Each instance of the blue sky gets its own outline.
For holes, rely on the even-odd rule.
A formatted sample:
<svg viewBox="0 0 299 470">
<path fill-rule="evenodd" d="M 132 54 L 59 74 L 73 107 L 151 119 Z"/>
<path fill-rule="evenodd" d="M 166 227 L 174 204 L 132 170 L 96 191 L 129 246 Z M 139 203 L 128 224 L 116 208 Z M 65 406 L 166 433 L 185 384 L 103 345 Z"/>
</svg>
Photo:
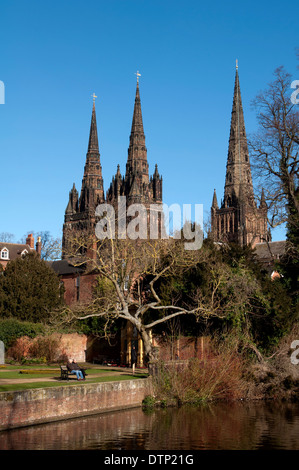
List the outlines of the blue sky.
<svg viewBox="0 0 299 470">
<path fill-rule="evenodd" d="M 92 92 L 98 96 L 96 104 L 99 140 L 105 191 L 119 163 L 124 174 L 134 102 L 137 70 L 141 72 L 140 87 L 144 126 L 151 175 L 156 162 L 163 177 L 163 199 L 166 204 L 203 204 L 205 217 L 209 215 L 213 192 L 216 187 L 219 202 L 223 195 L 236 59 L 239 63 L 239 73 L 247 135 L 256 130 L 256 118 L 250 102 L 272 79 L 274 69 L 283 64 L 295 79 L 299 79 L 295 49 L 298 45 L 299 2 L 291 1 L 284 5 L 277 1 L 220 1 L 208 2 L 188 0 L 122 0 L 50 1 L 0 0 L 0 42 L 1 46 L 0 79 L 5 85 L 5 104 L 0 106 L 0 140 L 2 213 L 0 231 L 14 233 L 16 241 L 29 231 L 49 230 L 54 237 L 61 236 L 65 209 L 73 182 L 80 191 L 87 148 L 92 105 Z M 274 230 L 273 240 L 284 239 L 284 230 Z"/>
</svg>

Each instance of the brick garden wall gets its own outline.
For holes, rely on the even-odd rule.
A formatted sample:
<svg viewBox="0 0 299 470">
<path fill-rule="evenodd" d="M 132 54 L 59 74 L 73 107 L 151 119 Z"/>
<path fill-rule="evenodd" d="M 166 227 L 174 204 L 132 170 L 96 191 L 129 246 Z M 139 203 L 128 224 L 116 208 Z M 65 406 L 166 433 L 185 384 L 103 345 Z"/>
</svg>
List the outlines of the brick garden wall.
<svg viewBox="0 0 299 470">
<path fill-rule="evenodd" d="M 175 339 L 171 340 L 167 337 L 159 336 L 153 336 L 153 345 L 159 348 L 159 358 L 164 361 L 177 360 L 186 360 L 192 358 L 197 358 L 201 360 L 209 358 L 210 353 L 210 348 L 209 337 L 202 336 L 200 337 L 187 337 L 181 336 Z"/>
<path fill-rule="evenodd" d="M 78 362 L 85 362 L 86 360 L 88 338 L 86 335 L 74 333 L 70 334 L 64 334 L 54 333 L 48 337 L 48 345 L 52 344 L 52 350 L 50 362 L 53 361 L 65 361 L 74 359 Z M 17 339 L 12 347 L 8 348 L 6 357 L 11 358 L 18 359 L 18 357 L 23 357 L 27 358 L 32 356 L 32 350 L 34 350 L 34 344 L 38 343 L 40 337 L 32 338 L 34 339 L 24 336 Z M 39 355 L 37 351 L 36 353 L 40 358 L 43 354 Z"/>
<path fill-rule="evenodd" d="M 94 384 L 83 384 L 10 392 L 0 392 L 0 430 L 48 422 L 97 413 L 140 406 L 145 396 L 151 393 L 151 379 L 140 379 L 138 380 L 128 380 L 117 382 L 110 382 Z"/>
</svg>

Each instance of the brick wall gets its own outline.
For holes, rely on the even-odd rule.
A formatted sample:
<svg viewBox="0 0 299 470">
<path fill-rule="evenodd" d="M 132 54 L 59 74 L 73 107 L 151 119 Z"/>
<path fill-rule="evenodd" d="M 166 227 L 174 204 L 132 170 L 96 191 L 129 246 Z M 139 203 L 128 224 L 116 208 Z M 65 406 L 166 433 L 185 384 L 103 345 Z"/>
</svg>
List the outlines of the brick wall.
<svg viewBox="0 0 299 470">
<path fill-rule="evenodd" d="M 0 430 L 53 421 L 91 414 L 140 406 L 145 396 L 151 393 L 151 379 L 140 379 L 138 380 L 128 380 L 117 382 L 110 382 L 94 384 L 82 384 L 11 392 L 0 392 Z"/>
<path fill-rule="evenodd" d="M 79 302 L 83 303 L 91 301 L 93 288 L 96 283 L 97 275 L 93 274 L 81 275 L 73 274 L 71 275 L 61 275 L 60 278 L 64 285 L 65 291 L 64 296 L 66 304 L 70 306 Z"/>
<path fill-rule="evenodd" d="M 159 358 L 165 361 L 176 360 L 186 360 L 192 358 L 197 358 L 202 360 L 208 357 L 210 353 L 209 348 L 209 338 L 204 336 L 198 337 L 187 337 L 181 336 L 172 340 L 168 337 L 158 336 L 153 336 L 153 345 L 159 348 Z"/>
<path fill-rule="evenodd" d="M 68 359 L 74 359 L 78 362 L 86 362 L 87 345 L 88 337 L 85 335 L 81 335 L 76 333 L 70 334 L 63 334 L 55 333 L 48 337 L 49 344 L 52 340 L 56 343 L 52 348 L 52 361 L 65 361 Z M 17 358 L 16 354 L 26 357 L 32 357 L 32 347 L 39 341 L 39 337 L 32 339 L 26 336 L 24 336 L 17 339 L 12 347 L 8 348 L 7 353 L 7 357 Z M 38 352 L 33 353 L 37 356 Z"/>
<path fill-rule="evenodd" d="M 78 362 L 85 362 L 86 358 L 87 344 L 88 338 L 86 335 L 74 333 L 75 334 L 53 335 L 58 338 L 59 342 L 59 352 L 61 356 L 65 356 L 69 359 L 74 359 Z"/>
</svg>

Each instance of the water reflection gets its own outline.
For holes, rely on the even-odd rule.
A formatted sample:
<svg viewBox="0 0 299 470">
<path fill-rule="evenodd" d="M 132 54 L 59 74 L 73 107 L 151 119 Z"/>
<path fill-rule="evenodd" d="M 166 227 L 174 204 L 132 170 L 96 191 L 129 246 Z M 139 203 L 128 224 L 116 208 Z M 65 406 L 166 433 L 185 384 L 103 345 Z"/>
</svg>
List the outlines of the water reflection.
<svg viewBox="0 0 299 470">
<path fill-rule="evenodd" d="M 225 404 L 221 403 L 197 408 L 188 407 L 160 410 L 156 410 L 151 413 L 145 413 L 139 408 L 125 411 L 94 415 L 89 417 L 64 421 L 0 432 L 0 449 L 5 450 L 74 450 L 79 449 L 124 450 L 195 450 L 240 449 L 244 450 L 259 449 L 280 449 L 299 450 L 299 404 L 275 403 L 241 403 Z"/>
</svg>

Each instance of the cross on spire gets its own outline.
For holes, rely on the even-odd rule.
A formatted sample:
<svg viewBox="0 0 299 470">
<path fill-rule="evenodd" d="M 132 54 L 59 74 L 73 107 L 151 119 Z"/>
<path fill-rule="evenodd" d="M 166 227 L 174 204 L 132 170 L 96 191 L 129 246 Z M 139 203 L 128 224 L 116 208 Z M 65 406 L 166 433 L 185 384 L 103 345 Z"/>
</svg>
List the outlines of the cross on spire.
<svg viewBox="0 0 299 470">
<path fill-rule="evenodd" d="M 135 74 L 137 77 L 137 83 L 139 83 L 139 78 L 141 75 L 137 69 L 137 72 Z"/>
<path fill-rule="evenodd" d="M 94 92 L 93 95 L 91 95 L 93 99 L 93 102 L 95 102 L 95 100 L 97 97 Z"/>
</svg>

